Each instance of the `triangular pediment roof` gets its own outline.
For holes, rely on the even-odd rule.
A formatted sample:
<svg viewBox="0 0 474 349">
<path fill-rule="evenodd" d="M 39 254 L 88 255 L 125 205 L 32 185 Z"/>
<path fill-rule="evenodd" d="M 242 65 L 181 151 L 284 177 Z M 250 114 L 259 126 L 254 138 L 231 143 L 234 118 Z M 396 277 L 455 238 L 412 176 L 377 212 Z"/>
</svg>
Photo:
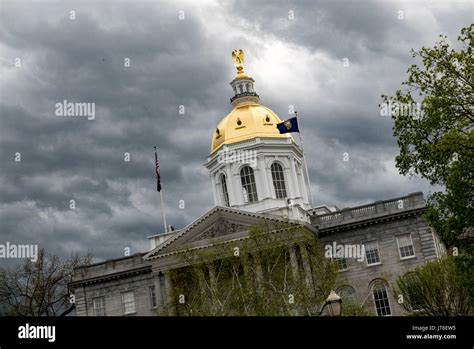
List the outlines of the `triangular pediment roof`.
<svg viewBox="0 0 474 349">
<path fill-rule="evenodd" d="M 149 252 L 144 257 L 145 260 L 159 258 L 166 255 L 173 254 L 178 251 L 192 247 L 208 246 L 222 241 L 246 238 L 247 234 L 248 228 L 264 220 L 268 220 L 276 222 L 307 226 L 311 230 L 316 232 L 315 228 L 306 223 L 290 220 L 276 215 L 250 212 L 227 207 L 216 206 L 179 231 Z"/>
</svg>

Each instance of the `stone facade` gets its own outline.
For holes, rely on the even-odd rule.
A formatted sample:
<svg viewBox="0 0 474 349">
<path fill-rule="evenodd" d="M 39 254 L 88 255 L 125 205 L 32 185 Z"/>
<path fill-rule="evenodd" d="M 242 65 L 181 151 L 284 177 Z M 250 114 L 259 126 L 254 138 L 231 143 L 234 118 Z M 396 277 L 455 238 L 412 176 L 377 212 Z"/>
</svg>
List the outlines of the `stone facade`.
<svg viewBox="0 0 474 349">
<path fill-rule="evenodd" d="M 76 311 L 76 316 L 88 316 L 95 315 L 94 308 L 94 300 L 103 297 L 105 304 L 105 315 L 109 316 L 119 316 L 124 315 L 124 311 L 121 296 L 124 292 L 133 292 L 136 310 L 136 314 L 147 316 L 154 315 L 153 306 L 150 306 L 149 287 L 154 285 L 154 279 L 151 270 L 151 264 L 143 259 L 143 254 L 136 254 L 130 257 L 117 259 L 91 265 L 86 268 L 79 268 L 75 270 L 74 279 L 81 281 L 73 283 L 75 291 Z"/>
<path fill-rule="evenodd" d="M 364 304 L 369 311 L 376 313 L 374 302 L 374 286 L 384 284 L 389 304 L 389 315 L 403 315 L 403 311 L 390 287 L 397 277 L 420 265 L 440 257 L 443 252 L 436 235 L 421 217 L 426 208 L 422 193 L 414 193 L 407 196 L 362 206 L 333 211 L 316 209 L 308 212 L 311 224 L 287 219 L 277 215 L 247 212 L 230 208 L 216 207 L 211 210 L 183 229 L 163 235 L 154 236 L 150 238 L 152 249 L 148 252 L 76 269 L 70 287 L 75 290 L 76 314 L 82 316 L 105 315 L 109 316 L 134 315 L 157 315 L 158 311 L 162 314 L 176 315 L 175 300 L 170 295 L 172 286 L 168 271 L 184 266 L 182 259 L 178 258 L 179 251 L 185 248 L 207 249 L 220 244 L 235 244 L 247 237 L 249 227 L 264 219 L 304 226 L 305 228 L 318 236 L 323 246 L 336 244 L 341 245 L 364 245 L 370 242 L 376 244 L 380 261 L 371 265 L 367 265 L 367 257 L 362 262 L 349 258 L 345 258 L 346 269 L 339 271 L 337 291 L 341 293 L 353 293 L 349 296 L 358 304 Z M 402 236 L 411 239 L 413 255 L 401 258 L 399 243 L 396 239 Z M 129 292 L 133 292 L 133 307 L 125 305 L 131 296 Z M 300 270 L 303 276 L 306 270 Z"/>
<path fill-rule="evenodd" d="M 405 197 L 377 202 L 373 204 L 312 217 L 312 223 L 318 227 L 319 236 L 323 244 L 331 244 L 335 242 L 342 245 L 351 245 L 364 244 L 368 242 L 376 242 L 379 249 L 380 263 L 368 265 L 366 260 L 362 263 L 355 260 L 346 258 L 347 270 L 340 271 L 339 286 L 353 287 L 355 299 L 357 303 L 366 305 L 368 309 L 374 309 L 374 302 L 372 289 L 374 284 L 379 281 L 386 284 L 392 315 L 403 315 L 403 310 L 398 304 L 398 298 L 390 292 L 390 287 L 395 281 L 398 275 L 402 275 L 409 271 L 430 261 L 439 258 L 444 252 L 443 247 L 439 244 L 433 231 L 420 216 L 425 210 L 425 203 L 421 193 L 415 193 Z M 402 259 L 396 237 L 409 235 L 413 243 L 414 255 Z"/>
</svg>

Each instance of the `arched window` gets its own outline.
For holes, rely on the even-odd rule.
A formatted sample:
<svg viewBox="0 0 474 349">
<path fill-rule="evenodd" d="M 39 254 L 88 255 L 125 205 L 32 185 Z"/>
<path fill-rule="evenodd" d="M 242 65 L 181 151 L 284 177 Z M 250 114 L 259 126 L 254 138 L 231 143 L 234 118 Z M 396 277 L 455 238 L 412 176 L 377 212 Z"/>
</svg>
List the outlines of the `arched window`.
<svg viewBox="0 0 474 349">
<path fill-rule="evenodd" d="M 386 287 L 384 283 L 379 281 L 372 286 L 373 297 L 376 310 L 378 316 L 391 316 L 391 311 L 388 297 L 388 293 Z"/>
<path fill-rule="evenodd" d="M 228 207 L 230 206 L 228 193 L 226 181 L 226 177 L 223 173 L 220 178 L 220 182 L 222 189 L 222 196 L 224 205 Z"/>
<path fill-rule="evenodd" d="M 244 202 L 246 203 L 250 203 L 258 201 L 257 191 L 256 186 L 254 172 L 250 166 L 246 166 L 241 169 L 240 174 L 243 192 Z"/>
<path fill-rule="evenodd" d="M 246 92 L 250 92 L 250 89 L 249 84 L 246 84 Z"/>
<path fill-rule="evenodd" d="M 337 294 L 342 298 L 343 302 L 354 304 L 356 303 L 355 291 L 354 288 L 348 285 L 343 285 L 345 286 L 340 286 L 336 291 Z"/>
<path fill-rule="evenodd" d="M 239 88 L 240 93 L 243 93 L 243 84 L 241 84 L 240 83 Z"/>
<path fill-rule="evenodd" d="M 273 183 L 276 195 L 276 198 L 280 199 L 281 198 L 286 198 L 287 196 L 284 177 L 283 170 L 282 166 L 278 163 L 273 163 L 271 166 L 271 171 Z"/>
</svg>

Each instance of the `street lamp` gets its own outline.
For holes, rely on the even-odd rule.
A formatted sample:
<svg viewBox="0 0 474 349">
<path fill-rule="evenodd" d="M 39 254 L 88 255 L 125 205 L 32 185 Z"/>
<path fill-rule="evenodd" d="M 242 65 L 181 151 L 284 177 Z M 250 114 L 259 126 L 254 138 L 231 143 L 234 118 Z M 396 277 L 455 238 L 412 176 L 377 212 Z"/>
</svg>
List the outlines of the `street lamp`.
<svg viewBox="0 0 474 349">
<path fill-rule="evenodd" d="M 334 290 L 331 290 L 331 291 L 328 297 L 322 307 L 319 313 L 320 316 L 326 307 L 327 307 L 329 316 L 340 316 L 342 312 L 342 300 L 340 296 L 338 296 Z"/>
</svg>

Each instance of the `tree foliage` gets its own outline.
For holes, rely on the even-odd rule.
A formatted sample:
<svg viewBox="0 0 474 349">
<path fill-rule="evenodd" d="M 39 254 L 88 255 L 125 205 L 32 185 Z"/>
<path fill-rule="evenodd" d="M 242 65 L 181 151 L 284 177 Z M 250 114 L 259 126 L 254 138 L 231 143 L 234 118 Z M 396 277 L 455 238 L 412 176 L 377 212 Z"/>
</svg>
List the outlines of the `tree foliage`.
<svg viewBox="0 0 474 349">
<path fill-rule="evenodd" d="M 0 303 L 3 307 L 0 310 L 3 315 L 18 316 L 64 316 L 71 312 L 74 308 L 74 304 L 70 303 L 70 297 L 67 284 L 71 281 L 73 270 L 77 266 L 90 264 L 93 257 L 89 254 L 83 257 L 74 256 L 67 260 L 63 260 L 57 256 L 48 254 L 43 248 L 38 251 L 38 258 L 36 262 L 27 260 L 22 264 L 18 264 L 8 268 L 0 268 Z"/>
<path fill-rule="evenodd" d="M 347 300 L 343 298 L 343 301 L 342 316 L 374 316 L 374 313 L 365 306 L 362 304 L 358 304 L 351 300 Z"/>
<path fill-rule="evenodd" d="M 433 261 L 406 274 L 398 277 L 394 288 L 395 294 L 399 294 L 403 296 L 402 307 L 412 315 L 433 316 L 446 316 L 469 315 L 472 308 L 473 296 L 472 292 L 474 279 L 474 268 L 472 255 L 464 255 L 461 257 L 448 257 L 437 261 Z"/>
<path fill-rule="evenodd" d="M 468 27 L 462 29 L 458 38 L 461 48 L 457 50 L 451 48 L 446 41 L 446 36 L 441 36 L 441 40 L 431 48 L 423 47 L 418 51 L 412 50 L 413 57 L 421 60 L 421 66 L 414 64 L 409 67 L 407 80 L 402 83 L 403 89 L 397 90 L 393 96 L 382 96 L 384 106 L 390 105 L 391 116 L 394 121 L 393 133 L 397 140 L 400 152 L 396 159 L 396 166 L 402 174 L 419 175 L 429 180 L 433 184 L 443 185 L 445 190 L 432 195 L 428 202 L 429 210 L 426 216 L 448 246 L 458 245 L 464 243 L 464 248 L 471 249 L 472 240 L 462 239 L 472 234 L 474 215 L 474 95 L 473 91 L 474 81 L 473 49 L 474 43 L 474 23 Z M 419 113 L 413 111 L 417 108 L 408 108 L 418 104 Z"/>
<path fill-rule="evenodd" d="M 173 290 L 179 315 L 202 316 L 261 316 L 318 315 L 321 306 L 335 285 L 337 273 L 337 265 L 330 259 L 326 259 L 315 236 L 303 227 L 265 222 L 251 228 L 247 239 L 214 245 L 209 252 L 188 248 L 183 254 L 183 258 L 188 266 L 172 271 Z M 297 260 L 290 258 L 289 247 L 296 243 L 300 246 L 304 246 L 306 251 L 300 251 Z M 295 273 L 295 266 L 300 272 Z"/>
</svg>

